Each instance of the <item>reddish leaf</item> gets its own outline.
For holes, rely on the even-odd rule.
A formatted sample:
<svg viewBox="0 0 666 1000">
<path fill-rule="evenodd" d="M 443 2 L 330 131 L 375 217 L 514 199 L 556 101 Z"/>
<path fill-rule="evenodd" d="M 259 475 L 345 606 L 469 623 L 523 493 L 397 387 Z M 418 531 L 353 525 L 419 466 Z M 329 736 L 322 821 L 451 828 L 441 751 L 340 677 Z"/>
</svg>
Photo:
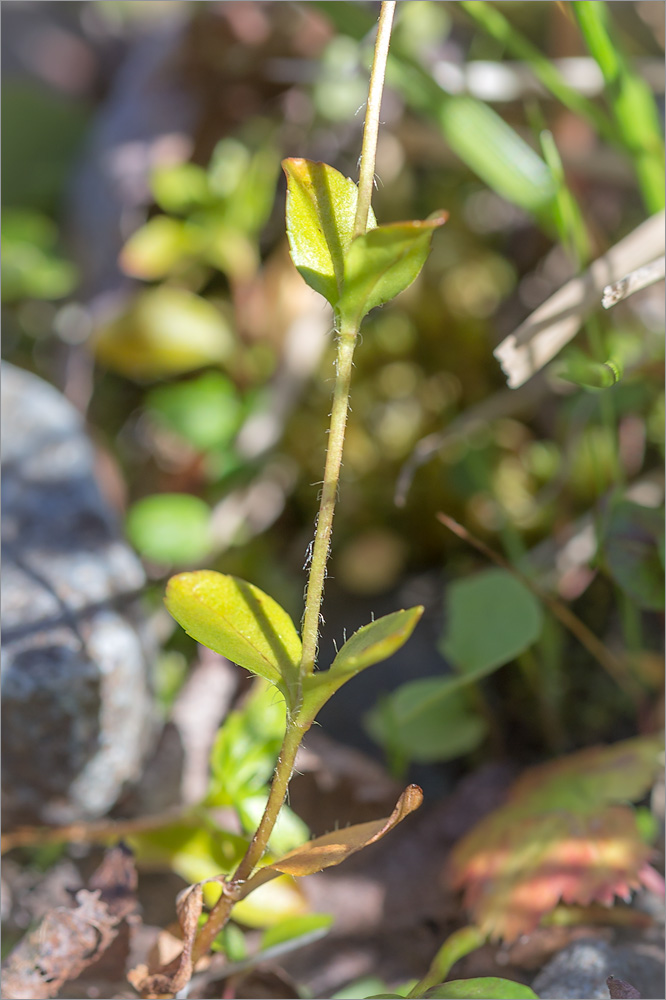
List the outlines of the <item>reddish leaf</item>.
<svg viewBox="0 0 666 1000">
<path fill-rule="evenodd" d="M 649 788 L 660 767 L 659 754 L 663 744 L 657 737 L 627 740 L 609 747 L 593 748 L 527 771 L 512 787 L 506 804 L 485 818 L 457 846 L 452 855 L 450 872 L 454 886 L 465 890 L 464 901 L 483 933 L 510 941 L 535 929 L 543 916 L 555 907 L 559 901 L 586 906 L 594 902 L 611 906 L 616 896 L 628 899 L 632 891 L 655 875 L 647 863 L 652 851 L 641 838 L 632 809 L 623 803 L 640 798 Z"/>
</svg>

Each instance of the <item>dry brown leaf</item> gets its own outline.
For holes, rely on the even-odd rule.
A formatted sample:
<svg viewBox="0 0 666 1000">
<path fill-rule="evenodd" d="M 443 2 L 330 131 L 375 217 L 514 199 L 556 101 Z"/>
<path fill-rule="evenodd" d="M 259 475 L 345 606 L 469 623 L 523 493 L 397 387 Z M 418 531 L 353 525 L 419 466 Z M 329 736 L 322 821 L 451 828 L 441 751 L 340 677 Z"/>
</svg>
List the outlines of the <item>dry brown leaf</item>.
<svg viewBox="0 0 666 1000">
<path fill-rule="evenodd" d="M 76 978 L 101 957 L 117 936 L 120 925 L 135 909 L 136 870 L 127 848 L 117 847 L 107 853 L 102 863 L 90 880 L 91 890 L 83 889 L 76 893 L 76 908 L 58 907 L 47 913 L 34 930 L 25 936 L 9 956 L 3 970 L 3 996 L 8 1000 L 45 1000 L 56 995 L 63 983 Z"/>
<path fill-rule="evenodd" d="M 178 895 L 176 903 L 179 922 L 183 937 L 182 947 L 178 955 L 166 966 L 160 972 L 152 973 L 147 965 L 141 964 L 128 973 L 128 979 L 132 986 L 147 1000 L 176 994 L 189 982 L 193 969 L 192 951 L 203 906 L 203 883 L 196 883 L 184 890 Z"/>
<path fill-rule="evenodd" d="M 277 861 L 265 868 L 294 876 L 305 876 L 339 864 L 351 855 L 380 839 L 407 816 L 421 805 L 423 798 L 422 789 L 417 785 L 412 784 L 407 787 L 400 797 L 391 815 L 383 819 L 351 826 L 317 838 L 288 853 Z"/>
<path fill-rule="evenodd" d="M 595 902 L 610 906 L 617 896 L 628 900 L 632 890 L 658 877 L 647 863 L 652 852 L 640 835 L 633 810 L 623 803 L 640 798 L 649 788 L 660 767 L 661 739 L 644 737 L 586 750 L 527 771 L 514 785 L 504 806 L 489 815 L 456 846 L 449 866 L 454 887 L 465 889 L 464 901 L 476 923 L 488 936 L 512 941 L 536 928 L 542 917 L 560 902 L 585 906 Z"/>
</svg>

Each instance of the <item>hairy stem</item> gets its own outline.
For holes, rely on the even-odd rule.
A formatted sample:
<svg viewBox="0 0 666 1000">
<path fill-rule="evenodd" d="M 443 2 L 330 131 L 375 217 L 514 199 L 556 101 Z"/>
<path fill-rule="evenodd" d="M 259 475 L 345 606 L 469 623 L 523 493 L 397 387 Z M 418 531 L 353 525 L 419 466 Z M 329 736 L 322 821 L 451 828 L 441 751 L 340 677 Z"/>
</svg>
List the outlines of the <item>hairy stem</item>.
<svg viewBox="0 0 666 1000">
<path fill-rule="evenodd" d="M 349 395 L 356 330 L 340 332 L 336 363 L 337 369 L 324 476 L 308 583 L 302 630 L 302 640 L 303 644 L 301 666 L 302 673 L 307 674 L 313 672 L 317 651 L 320 613 L 339 479 L 349 400 Z"/>
<path fill-rule="evenodd" d="M 380 116 L 380 111 L 393 18 L 396 5 L 395 0 L 382 1 L 370 81 L 363 137 L 359 176 L 359 190 L 354 229 L 354 236 L 363 235 L 366 231 L 374 183 L 376 153 Z"/>
<path fill-rule="evenodd" d="M 234 873 L 231 883 L 243 882 L 248 878 L 262 857 L 285 798 L 289 781 L 293 772 L 295 757 L 305 730 L 289 720 L 287 726 L 285 737 L 277 763 L 268 800 L 261 820 L 244 856 Z M 223 892 L 212 910 L 206 923 L 197 936 L 193 952 L 194 962 L 208 951 L 214 939 L 227 922 L 236 899 L 234 892 Z"/>
<path fill-rule="evenodd" d="M 342 328 L 338 335 L 335 384 L 323 483 L 312 558 L 308 580 L 302 632 L 303 645 L 300 672 L 301 679 L 313 672 L 317 653 L 320 614 L 344 442 L 354 350 L 358 330 Z M 227 922 L 234 904 L 240 897 L 238 884 L 247 880 L 265 852 L 271 834 L 285 799 L 299 745 L 312 720 L 300 720 L 288 717 L 285 735 L 264 814 L 245 854 L 234 874 L 225 884 L 223 893 L 211 912 L 206 923 L 197 936 L 193 951 L 194 962 L 208 951 L 214 939 Z M 358 236 L 366 232 L 373 186 L 380 108 L 395 2 L 382 2 L 380 18 L 371 76 L 365 122 L 354 233 Z"/>
</svg>

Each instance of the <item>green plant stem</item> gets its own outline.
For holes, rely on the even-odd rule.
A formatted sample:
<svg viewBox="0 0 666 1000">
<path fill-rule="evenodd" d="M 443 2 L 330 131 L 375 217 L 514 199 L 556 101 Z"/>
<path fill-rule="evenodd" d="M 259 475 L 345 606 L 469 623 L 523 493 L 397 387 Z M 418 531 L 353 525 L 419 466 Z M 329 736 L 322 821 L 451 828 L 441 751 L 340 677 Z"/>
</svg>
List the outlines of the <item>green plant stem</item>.
<svg viewBox="0 0 666 1000">
<path fill-rule="evenodd" d="M 396 5 L 395 0 L 386 0 L 382 2 L 370 81 L 363 137 L 359 177 L 359 189 L 354 228 L 354 236 L 363 235 L 366 231 L 374 183 L 376 153 L 380 115 L 380 110 L 393 18 Z"/>
<path fill-rule="evenodd" d="M 323 483 L 308 581 L 302 629 L 302 654 L 300 670 L 302 676 L 313 673 L 317 654 L 320 614 L 340 472 L 349 400 L 353 356 L 358 330 L 354 328 L 343 329 L 339 332 L 336 363 L 336 378 Z M 395 3 L 382 2 L 370 81 L 363 137 L 354 232 L 356 237 L 366 232 L 374 181 L 374 174 L 381 102 Z"/>
<path fill-rule="evenodd" d="M 320 613 L 344 443 L 354 351 L 358 329 L 342 327 L 338 335 L 335 384 L 323 483 L 308 582 L 302 631 L 303 648 L 299 672 L 301 679 L 314 671 L 318 642 Z M 196 939 L 193 950 L 194 962 L 208 951 L 214 939 L 228 921 L 233 907 L 239 896 L 240 884 L 248 879 L 263 855 L 285 799 L 297 751 L 303 736 L 314 720 L 300 717 L 288 717 L 285 736 L 276 767 L 268 800 L 259 825 L 244 856 L 233 875 L 223 886 L 223 892 Z M 366 232 L 373 186 L 380 108 L 395 2 L 382 2 L 366 112 L 354 233 L 358 236 Z"/>
<path fill-rule="evenodd" d="M 302 644 L 301 674 L 313 673 L 317 651 L 320 611 L 325 579 L 342 456 L 349 400 L 349 394 L 356 334 L 356 330 L 342 330 L 339 336 L 336 363 L 337 373 L 330 422 L 329 437 L 322 490 L 308 583 L 302 630 Z"/>
<path fill-rule="evenodd" d="M 276 767 L 267 803 L 259 825 L 254 834 L 246 852 L 228 885 L 244 882 L 250 875 L 262 857 L 286 796 L 287 788 L 293 771 L 296 755 L 305 731 L 309 726 L 304 727 L 288 719 L 285 736 Z M 197 936 L 193 951 L 194 962 L 208 951 L 214 939 L 227 923 L 234 905 L 238 898 L 233 889 L 222 894 L 212 910 L 207 921 Z"/>
</svg>

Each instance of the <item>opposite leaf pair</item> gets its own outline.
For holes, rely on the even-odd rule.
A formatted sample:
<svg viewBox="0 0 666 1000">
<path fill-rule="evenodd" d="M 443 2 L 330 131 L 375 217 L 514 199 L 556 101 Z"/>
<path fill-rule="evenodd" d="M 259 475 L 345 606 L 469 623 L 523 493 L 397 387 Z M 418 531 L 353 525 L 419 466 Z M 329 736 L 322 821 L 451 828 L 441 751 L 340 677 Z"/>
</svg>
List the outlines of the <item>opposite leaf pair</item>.
<svg viewBox="0 0 666 1000">
<path fill-rule="evenodd" d="M 338 688 L 362 670 L 392 655 L 409 638 L 423 611 L 421 606 L 392 613 L 361 628 L 343 645 L 328 671 L 310 674 L 301 671 L 301 642 L 291 618 L 277 602 L 252 584 L 211 570 L 203 570 L 178 574 L 169 580 L 165 601 L 169 612 L 193 638 L 276 686 L 283 695 L 291 718 L 305 730 L 310 726 L 319 710 Z"/>
<path fill-rule="evenodd" d="M 371 211 L 368 232 L 353 238 L 358 191 L 356 183 L 328 165 L 299 158 L 292 158 L 282 161 L 288 182 L 287 201 L 287 233 L 293 262 L 306 282 L 328 300 L 335 310 L 341 330 L 357 332 L 363 318 L 373 308 L 389 301 L 412 283 L 425 263 L 434 230 L 445 223 L 449 213 L 440 211 L 423 221 L 414 221 L 378 226 Z"/>
</svg>

